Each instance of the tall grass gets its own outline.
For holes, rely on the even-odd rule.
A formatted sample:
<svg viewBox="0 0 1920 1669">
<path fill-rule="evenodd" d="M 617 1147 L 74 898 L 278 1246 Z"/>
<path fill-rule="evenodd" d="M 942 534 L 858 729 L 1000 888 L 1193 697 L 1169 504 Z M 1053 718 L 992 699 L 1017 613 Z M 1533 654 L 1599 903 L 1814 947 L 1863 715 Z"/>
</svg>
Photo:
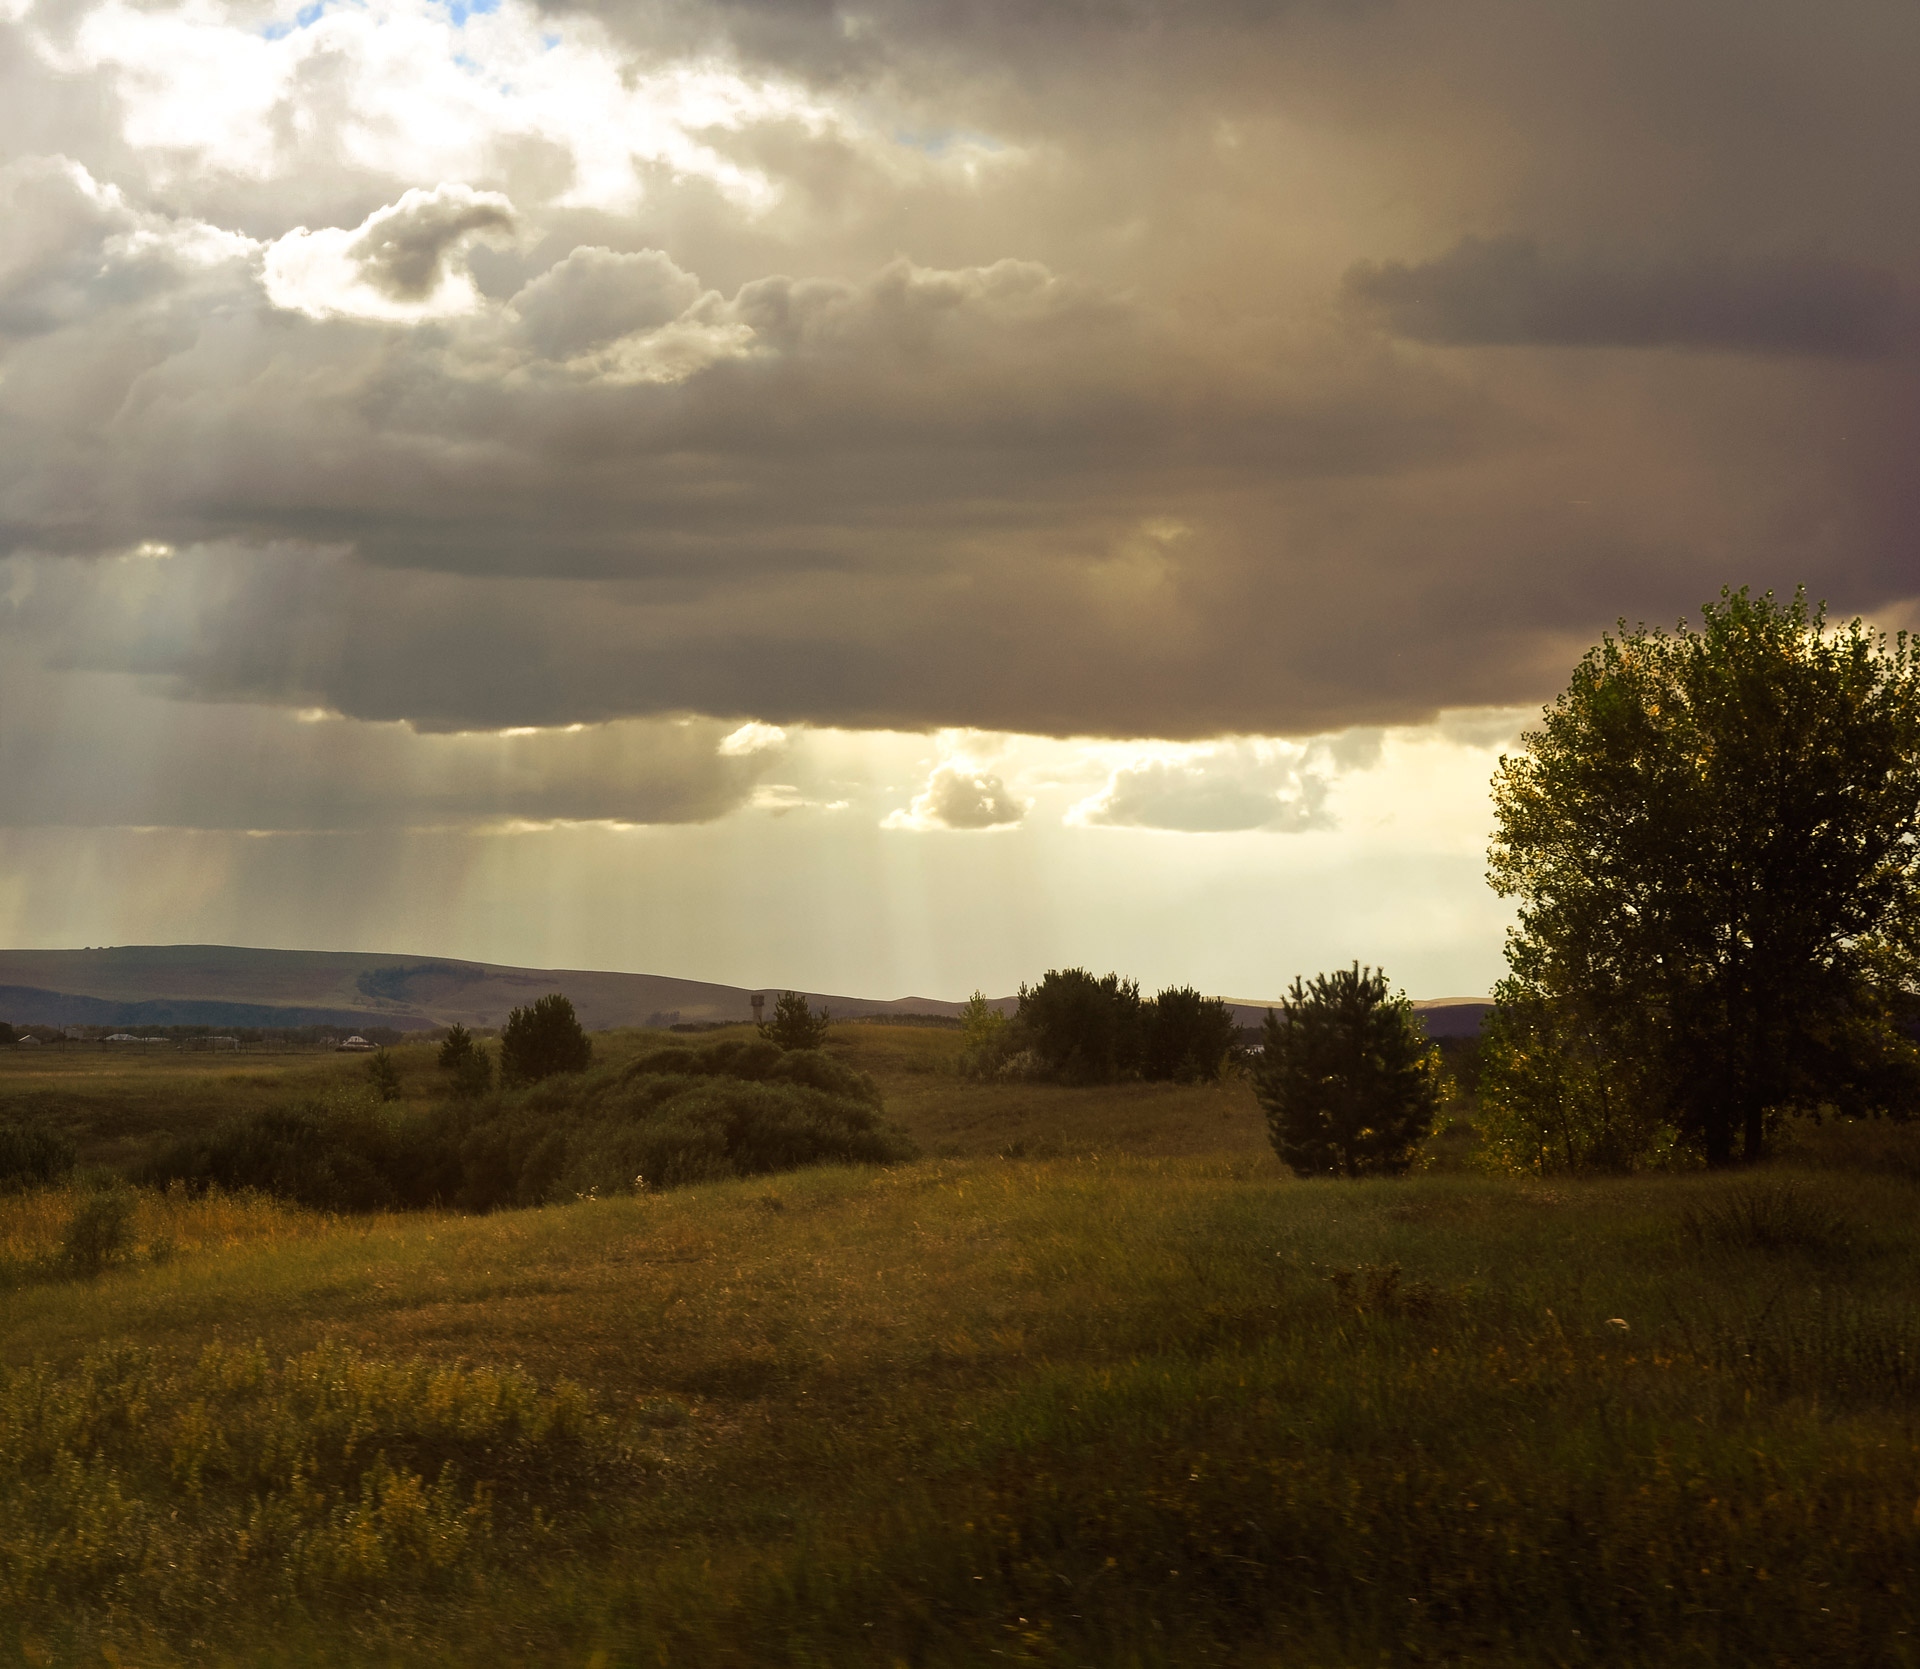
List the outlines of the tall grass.
<svg viewBox="0 0 1920 1669">
<path fill-rule="evenodd" d="M 178 1255 L 276 1245 L 326 1235 L 333 1219 L 259 1194 L 228 1195 L 215 1190 L 192 1196 L 184 1189 L 127 1191 L 122 1197 L 128 1212 L 122 1252 L 114 1261 L 133 1264 L 165 1262 Z M 0 1197 L 0 1291 L 18 1283 L 74 1274 L 63 1253 L 73 1226 L 103 1192 L 90 1186 L 62 1186 Z"/>
<path fill-rule="evenodd" d="M 224 1621 L 181 1602 L 209 1651 L 235 1662 L 505 1662 L 980 1663 L 1902 1664 L 1920 1620 L 1910 1578 L 1920 1494 L 1912 1196 L 1905 1184 L 1793 1177 L 1802 1204 L 1850 1225 L 1845 1259 L 1695 1235 L 1687 1224 L 1739 1213 L 1749 1178 L 1688 1177 L 1542 1187 L 1455 1176 L 1366 1185 L 1280 1183 L 1244 1160 L 945 1162 L 878 1172 L 821 1171 L 487 1218 L 410 1219 L 109 1277 L 66 1296 L 25 1288 L 8 1351 L 84 1337 L 111 1317 L 170 1353 L 257 1321 L 269 1347 L 324 1325 L 362 1355 L 523 1359 L 539 1382 L 574 1376 L 610 1415 L 623 1412 L 660 1464 L 624 1473 L 612 1461 L 517 1509 L 520 1524 L 584 1499 L 595 1533 L 502 1556 L 502 1493 L 531 1474 L 406 1433 L 381 1439 L 416 1524 L 471 1524 L 478 1480 L 495 1482 L 485 1524 L 439 1566 L 401 1533 L 391 1577 L 333 1577 L 326 1523 L 380 1524 L 370 1449 L 324 1464 L 329 1506 L 302 1521 L 318 1563 L 234 1568 Z M 133 1375 L 152 1430 L 173 1432 L 208 1392 L 149 1356 Z M 151 1449 L 136 1499 L 196 1523 L 207 1509 Z M 74 1357 L 38 1370 L 69 1387 L 121 1385 L 126 1377 Z M 312 1420 L 285 1369 L 256 1418 Z M 130 1587 L 114 1628 L 164 1627 L 162 1611 Z M 268 1619 L 299 1606 L 298 1649 Z M 446 1458 L 467 1481 L 432 1505 Z"/>
<path fill-rule="evenodd" d="M 499 1557 L 562 1550 L 571 1501 L 602 1478 L 632 1470 L 607 1421 L 570 1385 L 542 1394 L 524 1374 L 451 1365 L 379 1361 L 330 1345 L 277 1365 L 260 1349 L 213 1346 L 185 1371 L 171 1368 L 152 1351 L 122 1346 L 96 1350 L 65 1371 L 39 1367 L 0 1373 L 0 1611 L 28 1629 L 131 1614 L 160 1635 L 188 1639 L 240 1605 L 261 1619 L 289 1608 L 403 1600 L 412 1593 L 472 1587 Z"/>
<path fill-rule="evenodd" d="M 1913 1569 L 1920 1542 L 1920 1241 L 1912 1131 L 1821 1132 L 1805 1163 L 1755 1173 L 1540 1182 L 1437 1172 L 1394 1183 L 1295 1183 L 1240 1129 L 1235 1089 L 1114 1093 L 958 1087 L 917 1038 L 877 1077 L 923 1140 L 944 1128 L 969 1154 L 872 1169 L 828 1167 L 492 1215 L 329 1218 L 252 1199 L 140 1196 L 130 1256 L 91 1279 L 24 1282 L 6 1294 L 0 1358 L 13 1414 L 0 1453 L 25 1456 L 0 1492 L 0 1532 L 41 1574 L 0 1604 L 0 1658 L 232 1664 L 973 1665 L 1916 1665 Z M 52 1258 L 86 1191 L 0 1200 L 0 1246 Z M 511 1435 L 492 1407 L 554 1407 L 553 1436 Z M 93 1562 L 55 1567 L 51 1528 L 84 1524 Z M 244 1551 L 241 1509 L 281 1526 L 271 1559 Z"/>
</svg>

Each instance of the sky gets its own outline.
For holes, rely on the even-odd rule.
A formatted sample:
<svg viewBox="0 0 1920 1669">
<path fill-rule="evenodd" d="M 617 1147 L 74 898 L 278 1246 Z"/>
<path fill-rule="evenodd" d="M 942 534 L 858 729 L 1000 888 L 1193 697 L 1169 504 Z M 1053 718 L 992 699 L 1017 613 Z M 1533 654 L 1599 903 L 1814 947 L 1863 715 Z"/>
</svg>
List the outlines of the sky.
<svg viewBox="0 0 1920 1669">
<path fill-rule="evenodd" d="M 958 997 L 1075 964 L 1247 998 L 1359 959 L 1421 998 L 1483 994 L 1500 974 L 1508 909 L 1484 884 L 1491 772 L 1615 621 L 1672 623 L 1731 585 L 1809 594 L 1894 629 L 1920 622 L 1919 8 L 1890 0 L 658 0 L 0 0 L 0 944 L 203 943 L 395 951 L 884 996 Z"/>
</svg>

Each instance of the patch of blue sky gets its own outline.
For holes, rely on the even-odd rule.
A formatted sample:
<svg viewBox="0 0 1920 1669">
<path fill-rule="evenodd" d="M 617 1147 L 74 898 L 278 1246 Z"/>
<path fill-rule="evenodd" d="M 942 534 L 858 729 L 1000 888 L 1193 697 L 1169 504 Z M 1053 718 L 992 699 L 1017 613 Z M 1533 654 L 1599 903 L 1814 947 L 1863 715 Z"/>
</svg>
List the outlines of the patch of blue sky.
<svg viewBox="0 0 1920 1669">
<path fill-rule="evenodd" d="M 898 131 L 893 135 L 895 143 L 918 150 L 929 156 L 939 158 L 959 149 L 971 149 L 997 152 L 1005 149 L 1004 144 L 987 134 L 965 129 L 940 129 L 920 132 Z"/>
<path fill-rule="evenodd" d="M 497 10 L 500 0 L 439 0 L 455 27 L 463 27 L 470 16 L 487 14 Z"/>
<path fill-rule="evenodd" d="M 268 24 L 258 31 L 263 38 L 273 42 L 284 39 L 296 30 L 309 28 L 325 14 L 326 8 L 325 0 L 312 0 L 312 3 L 302 6 L 291 21 L 278 20 Z"/>
</svg>

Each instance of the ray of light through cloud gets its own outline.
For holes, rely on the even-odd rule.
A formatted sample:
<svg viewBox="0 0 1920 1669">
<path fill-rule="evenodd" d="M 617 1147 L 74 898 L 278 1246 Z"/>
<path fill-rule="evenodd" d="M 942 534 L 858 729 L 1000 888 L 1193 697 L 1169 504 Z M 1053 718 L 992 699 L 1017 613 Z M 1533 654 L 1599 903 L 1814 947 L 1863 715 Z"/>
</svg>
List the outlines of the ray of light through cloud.
<svg viewBox="0 0 1920 1669">
<path fill-rule="evenodd" d="M 700 0 L 0 0 L 0 940 L 21 944 L 200 940 L 394 949 L 949 998 L 1074 962 L 1255 997 L 1317 968 L 1373 960 L 1419 996 L 1485 991 L 1508 916 L 1482 879 L 1494 763 L 1614 620 L 1670 622 L 1729 585 L 1807 587 L 1839 616 L 1917 617 L 1920 237 L 1897 203 L 1919 130 L 1913 11 L 1872 0 L 1814 15 L 1710 0 L 1711 29 L 1663 8 L 1160 5 L 767 7 Z"/>
</svg>

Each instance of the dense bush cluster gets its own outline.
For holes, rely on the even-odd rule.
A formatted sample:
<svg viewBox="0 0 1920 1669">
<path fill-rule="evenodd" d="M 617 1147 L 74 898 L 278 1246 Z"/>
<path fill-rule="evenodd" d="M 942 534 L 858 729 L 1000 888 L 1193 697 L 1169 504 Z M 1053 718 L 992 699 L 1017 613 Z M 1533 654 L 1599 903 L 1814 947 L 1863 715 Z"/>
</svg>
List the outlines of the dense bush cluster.
<svg viewBox="0 0 1920 1669">
<path fill-rule="evenodd" d="M 0 1123 L 0 1194 L 55 1183 L 73 1170 L 76 1156 L 73 1145 L 57 1133 L 31 1125 Z"/>
<path fill-rule="evenodd" d="M 1077 1084 L 1108 1083 L 1124 1079 L 1191 1082 L 1218 1078 L 1237 1033 L 1227 1004 L 1186 987 L 1170 988 L 1151 999 L 1142 999 L 1137 983 L 1112 973 L 1100 978 L 1081 968 L 1049 971 L 1036 985 L 1020 987 L 1017 1013 L 1008 1021 L 977 991 L 964 1012 L 962 1070 L 973 1076 L 1042 1078 Z"/>
<path fill-rule="evenodd" d="M 908 1143 L 882 1120 L 880 1096 L 870 1079 L 817 1051 L 783 1051 L 771 1042 L 726 1040 L 700 1049 L 663 1047 L 615 1069 L 550 1077 L 532 1086 L 448 1102 L 420 1115 L 404 1116 L 366 1093 L 338 1095 L 247 1119 L 178 1143 L 143 1170 L 141 1181 L 228 1190 L 255 1188 L 320 1209 L 354 1212 L 441 1206 L 481 1211 L 787 1170 L 818 1163 L 887 1163 L 909 1155 Z"/>
</svg>

